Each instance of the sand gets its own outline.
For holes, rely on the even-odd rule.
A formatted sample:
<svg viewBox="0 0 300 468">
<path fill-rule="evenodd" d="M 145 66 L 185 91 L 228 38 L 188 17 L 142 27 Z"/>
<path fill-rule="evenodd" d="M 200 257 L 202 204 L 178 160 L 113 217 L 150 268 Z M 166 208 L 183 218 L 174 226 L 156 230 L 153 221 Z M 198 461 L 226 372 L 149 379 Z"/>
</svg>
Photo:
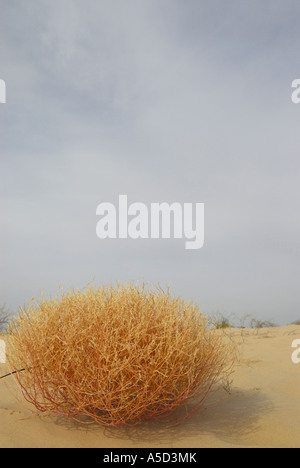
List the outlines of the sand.
<svg viewBox="0 0 300 468">
<path fill-rule="evenodd" d="M 243 448 L 269 447 L 274 448 L 300 448 L 300 364 L 293 364 L 291 357 L 293 350 L 291 346 L 293 341 L 300 338 L 300 325 L 257 330 L 249 329 L 232 329 L 228 332 L 238 344 L 239 357 L 232 383 L 209 400 L 206 405 L 190 418 L 180 424 L 171 426 L 182 415 L 184 410 L 179 411 L 168 421 L 148 421 L 134 427 L 106 428 L 99 426 L 83 426 L 65 418 L 33 412 L 29 404 L 25 402 L 19 392 L 14 377 L 9 377 L 0 381 L 0 448 L 7 448 L 186 448 L 234 447 Z M 7 372 L 6 364 L 0 364 L 0 376 Z M 222 397 L 217 406 L 212 402 Z"/>
</svg>

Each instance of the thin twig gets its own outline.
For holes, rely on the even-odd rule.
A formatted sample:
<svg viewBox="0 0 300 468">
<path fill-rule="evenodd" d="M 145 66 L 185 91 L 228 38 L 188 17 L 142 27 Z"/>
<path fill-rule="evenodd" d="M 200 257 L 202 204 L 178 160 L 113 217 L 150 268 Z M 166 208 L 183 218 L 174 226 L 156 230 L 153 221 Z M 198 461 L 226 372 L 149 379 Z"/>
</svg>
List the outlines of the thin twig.
<svg viewBox="0 0 300 468">
<path fill-rule="evenodd" d="M 12 375 L 16 374 L 17 373 L 22 372 L 26 370 L 29 370 L 25 368 L 23 369 L 17 370 L 12 372 L 0 377 L 0 380 Z"/>
</svg>

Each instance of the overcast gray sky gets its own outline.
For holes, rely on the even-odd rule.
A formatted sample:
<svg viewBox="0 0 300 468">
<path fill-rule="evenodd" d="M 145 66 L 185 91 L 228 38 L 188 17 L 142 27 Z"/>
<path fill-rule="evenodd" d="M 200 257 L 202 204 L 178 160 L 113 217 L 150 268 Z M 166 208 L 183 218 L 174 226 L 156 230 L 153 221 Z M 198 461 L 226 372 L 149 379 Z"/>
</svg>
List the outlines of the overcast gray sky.
<svg viewBox="0 0 300 468">
<path fill-rule="evenodd" d="M 119 280 L 143 280 L 171 287 L 174 293 L 197 302 L 204 313 L 241 317 L 247 314 L 283 325 L 300 318 L 299 261 L 300 234 L 299 199 L 300 106 L 291 102 L 291 82 L 299 77 L 300 7 L 299 1 L 255 0 L 188 0 L 17 0 L 0 2 L 0 78 L 6 81 L 8 103 L 0 105 L 1 226 L 0 231 L 0 303 L 6 303 L 11 313 L 41 291 L 54 295 L 60 285 L 80 288 L 90 281 L 107 284 Z M 184 250 L 184 240 L 100 240 L 96 235 L 96 206 L 105 201 L 117 204 L 119 194 L 128 194 L 128 202 L 180 202 L 205 203 L 205 244 L 201 250 Z"/>
</svg>

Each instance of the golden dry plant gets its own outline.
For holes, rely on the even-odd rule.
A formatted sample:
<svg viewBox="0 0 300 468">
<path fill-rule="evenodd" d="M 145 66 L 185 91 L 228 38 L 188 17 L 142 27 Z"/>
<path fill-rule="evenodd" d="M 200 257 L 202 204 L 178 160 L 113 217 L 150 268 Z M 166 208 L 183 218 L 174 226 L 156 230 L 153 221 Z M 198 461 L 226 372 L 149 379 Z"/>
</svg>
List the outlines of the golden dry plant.
<svg viewBox="0 0 300 468">
<path fill-rule="evenodd" d="M 67 293 L 59 292 L 54 300 L 42 298 L 37 302 L 33 300 L 21 310 L 19 316 L 9 326 L 10 337 L 7 353 L 11 370 L 24 370 L 14 373 L 26 400 L 31 403 L 41 412 L 47 411 L 68 417 L 81 422 L 96 422 L 105 426 L 117 426 L 123 424 L 135 424 L 147 418 L 168 414 L 184 403 L 193 402 L 193 409 L 200 408 L 209 393 L 220 386 L 232 370 L 235 350 L 220 335 L 209 327 L 207 318 L 201 313 L 196 305 L 175 297 L 159 288 L 152 288 L 130 284 L 102 287 L 89 286 L 82 290 L 73 290 Z"/>
</svg>

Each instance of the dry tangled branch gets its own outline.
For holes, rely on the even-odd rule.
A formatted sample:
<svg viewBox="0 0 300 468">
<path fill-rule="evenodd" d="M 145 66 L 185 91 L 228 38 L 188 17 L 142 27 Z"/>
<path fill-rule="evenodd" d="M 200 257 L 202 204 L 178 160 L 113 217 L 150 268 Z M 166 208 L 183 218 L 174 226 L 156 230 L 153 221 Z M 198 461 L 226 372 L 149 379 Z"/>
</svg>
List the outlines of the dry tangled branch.
<svg viewBox="0 0 300 468">
<path fill-rule="evenodd" d="M 78 290 L 58 295 L 52 300 L 41 298 L 39 302 L 32 301 L 9 326 L 10 339 L 7 354 L 12 370 L 23 368 L 25 372 L 16 373 L 16 377 L 26 399 L 40 411 L 46 411 L 66 416 L 83 422 L 82 416 L 87 416 L 85 422 L 96 422 L 103 425 L 135 424 L 143 419 L 168 413 L 188 401 L 194 401 L 196 405 L 201 406 L 209 392 L 226 377 L 232 366 L 233 358 L 232 348 L 220 335 L 209 328 L 206 317 L 201 314 L 196 306 L 159 289 L 154 290 L 129 284 L 106 287 L 88 287 L 82 291 Z"/>
</svg>

